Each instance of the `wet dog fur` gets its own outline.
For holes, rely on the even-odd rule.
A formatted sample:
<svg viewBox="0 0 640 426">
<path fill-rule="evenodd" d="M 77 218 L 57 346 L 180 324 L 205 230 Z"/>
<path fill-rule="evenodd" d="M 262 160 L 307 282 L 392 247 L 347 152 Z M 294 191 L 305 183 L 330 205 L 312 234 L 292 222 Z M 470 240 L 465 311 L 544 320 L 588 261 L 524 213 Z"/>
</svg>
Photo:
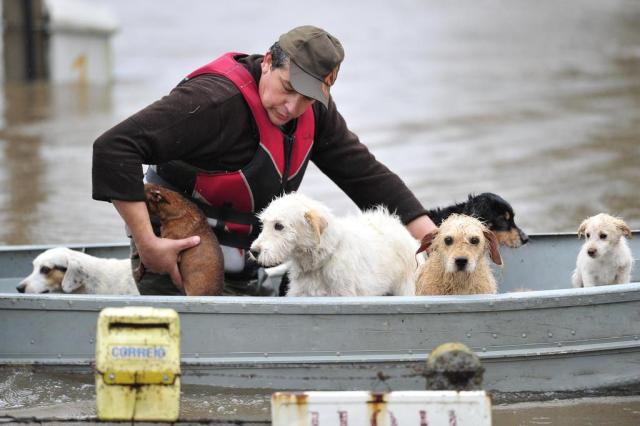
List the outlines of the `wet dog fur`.
<svg viewBox="0 0 640 426">
<path fill-rule="evenodd" d="M 414 254 L 418 244 L 396 216 L 391 214 L 383 207 L 345 217 L 335 217 L 326 206 L 299 193 L 290 193 L 274 200 L 259 215 L 263 227 L 261 233 L 251 246 L 251 253 L 265 268 L 288 262 L 290 283 L 286 296 L 358 296 L 415 295 L 414 271 L 416 266 Z"/>
<path fill-rule="evenodd" d="M 47 250 L 37 256 L 33 261 L 33 271 L 17 287 L 18 292 L 25 293 L 57 293 L 138 295 L 139 293 L 133 277 L 129 259 L 109 259 L 97 257 L 63 247 L 55 247 Z"/>
<path fill-rule="evenodd" d="M 224 264 L 223 255 L 217 238 L 211 229 L 204 215 L 197 206 L 178 193 L 156 184 L 146 183 L 145 187 L 146 203 L 150 214 L 158 218 L 161 224 L 161 238 L 181 239 L 196 235 L 200 236 L 200 244 L 185 250 L 180 254 L 179 267 L 183 282 L 184 291 L 187 296 L 214 296 L 222 294 L 224 283 Z M 144 271 L 136 271 L 138 280 Z"/>
<path fill-rule="evenodd" d="M 578 237 L 585 237 L 585 241 L 577 257 L 576 266 L 572 276 L 573 287 L 591 287 L 601 285 L 630 283 L 631 272 L 633 264 L 633 257 L 625 237 L 632 237 L 631 228 L 621 219 L 607 214 L 601 213 L 584 220 L 578 228 Z"/>
<path fill-rule="evenodd" d="M 469 195 L 467 201 L 455 204 L 447 207 L 428 210 L 427 214 L 438 227 L 448 216 L 455 213 L 468 215 L 477 218 L 487 226 L 496 236 L 499 243 L 509 247 L 516 248 L 528 242 L 529 237 L 516 225 L 514 220 L 515 214 L 512 207 L 505 199 L 494 193 L 482 193 L 478 195 Z"/>
<path fill-rule="evenodd" d="M 493 233 L 482 223 L 478 219 L 465 215 L 452 214 L 440 224 L 439 228 L 423 238 L 418 253 L 426 250 L 428 257 L 424 264 L 419 267 L 416 276 L 416 295 L 457 295 L 480 294 L 495 294 L 497 290 L 496 282 L 485 256 L 489 253 L 491 260 L 498 265 L 502 265 L 502 260 L 499 252 L 497 239 Z"/>
</svg>

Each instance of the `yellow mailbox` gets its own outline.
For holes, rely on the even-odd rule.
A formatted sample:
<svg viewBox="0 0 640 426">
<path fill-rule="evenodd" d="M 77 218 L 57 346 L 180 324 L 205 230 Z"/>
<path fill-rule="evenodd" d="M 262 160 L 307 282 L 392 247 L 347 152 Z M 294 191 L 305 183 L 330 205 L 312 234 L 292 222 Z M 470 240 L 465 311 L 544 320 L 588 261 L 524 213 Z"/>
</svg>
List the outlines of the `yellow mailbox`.
<svg viewBox="0 0 640 426">
<path fill-rule="evenodd" d="M 179 415 L 180 377 L 180 331 L 178 314 L 172 309 L 160 309 L 149 307 L 104 308 L 98 317 L 96 344 L 96 397 L 98 418 L 102 420 L 139 420 L 176 421 Z"/>
</svg>

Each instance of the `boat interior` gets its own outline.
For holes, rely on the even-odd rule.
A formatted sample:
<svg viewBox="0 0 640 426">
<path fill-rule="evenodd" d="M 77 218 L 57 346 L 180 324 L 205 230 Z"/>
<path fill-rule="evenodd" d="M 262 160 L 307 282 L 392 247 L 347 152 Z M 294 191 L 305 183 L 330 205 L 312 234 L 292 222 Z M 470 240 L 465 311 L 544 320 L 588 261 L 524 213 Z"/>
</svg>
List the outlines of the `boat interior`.
<svg viewBox="0 0 640 426">
<path fill-rule="evenodd" d="M 514 249 L 502 246 L 500 250 L 503 258 L 503 267 L 492 266 L 497 281 L 500 293 L 506 293 L 566 289 L 572 289 L 571 277 L 582 242 L 575 234 L 531 234 L 529 244 Z M 54 246 L 5 246 L 0 249 L 0 293 L 17 294 L 16 285 L 31 272 L 33 259 L 44 250 Z M 71 249 L 79 250 L 98 257 L 124 258 L 128 257 L 129 247 L 127 243 L 82 245 L 79 244 L 67 245 Z M 640 231 L 634 231 L 628 242 L 635 260 L 635 266 L 632 272 L 632 283 L 640 282 Z M 279 280 L 276 275 L 272 280 Z"/>
</svg>

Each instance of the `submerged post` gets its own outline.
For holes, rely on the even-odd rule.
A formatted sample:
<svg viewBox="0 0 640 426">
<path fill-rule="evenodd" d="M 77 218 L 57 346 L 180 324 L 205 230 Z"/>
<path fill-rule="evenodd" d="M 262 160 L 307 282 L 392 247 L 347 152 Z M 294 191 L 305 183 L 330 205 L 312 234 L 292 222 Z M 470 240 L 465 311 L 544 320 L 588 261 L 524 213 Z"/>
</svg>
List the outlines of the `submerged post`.
<svg viewBox="0 0 640 426">
<path fill-rule="evenodd" d="M 470 348 L 463 344 L 454 342 L 441 344 L 432 350 L 427 360 L 424 375 L 426 379 L 426 390 L 450 390 L 461 391 L 480 390 L 482 387 L 484 368 L 476 354 Z"/>
</svg>

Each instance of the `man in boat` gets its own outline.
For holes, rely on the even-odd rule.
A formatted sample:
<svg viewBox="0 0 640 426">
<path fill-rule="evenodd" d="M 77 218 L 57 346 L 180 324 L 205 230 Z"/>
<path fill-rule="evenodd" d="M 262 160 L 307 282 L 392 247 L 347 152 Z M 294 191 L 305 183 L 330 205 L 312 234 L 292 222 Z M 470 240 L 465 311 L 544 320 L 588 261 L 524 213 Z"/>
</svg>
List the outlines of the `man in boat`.
<svg viewBox="0 0 640 426">
<path fill-rule="evenodd" d="M 169 94 L 107 131 L 96 140 L 93 147 L 93 199 L 111 201 L 125 222 L 132 238 L 132 253 L 137 253 L 147 271 L 139 285 L 141 294 L 179 294 L 181 279 L 177 263 L 181 251 L 198 244 L 198 237 L 174 240 L 160 238 L 150 219 L 144 202 L 143 164 L 149 164 L 144 181 L 158 183 L 180 192 L 198 204 L 207 216 L 223 248 L 225 268 L 225 290 L 232 294 L 261 294 L 260 286 L 255 284 L 259 267 L 247 257 L 248 248 L 260 231 L 256 216 L 275 196 L 296 190 L 300 185 L 309 160 L 332 180 L 362 209 L 382 204 L 397 213 L 412 235 L 418 239 L 436 228 L 424 208 L 399 177 L 378 161 L 348 128 L 330 94 L 344 56 L 343 47 L 337 38 L 316 26 L 300 26 L 282 35 L 264 55 L 228 53 L 189 74 Z M 134 268 L 139 260 L 132 255 Z"/>
</svg>

